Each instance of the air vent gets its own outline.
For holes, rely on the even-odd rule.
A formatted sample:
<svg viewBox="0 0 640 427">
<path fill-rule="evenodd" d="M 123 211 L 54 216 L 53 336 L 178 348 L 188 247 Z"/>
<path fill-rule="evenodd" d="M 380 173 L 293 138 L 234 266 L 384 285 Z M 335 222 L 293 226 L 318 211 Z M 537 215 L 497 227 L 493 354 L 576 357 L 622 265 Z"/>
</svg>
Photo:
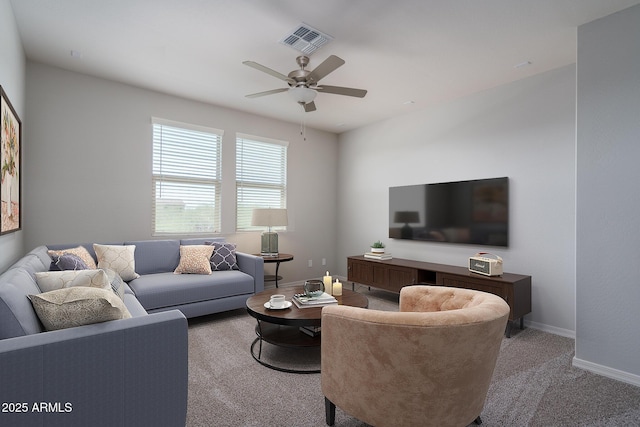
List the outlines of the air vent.
<svg viewBox="0 0 640 427">
<path fill-rule="evenodd" d="M 301 24 L 280 40 L 280 43 L 291 47 L 307 55 L 310 55 L 334 39 L 332 37 L 317 30 L 305 24 Z"/>
</svg>

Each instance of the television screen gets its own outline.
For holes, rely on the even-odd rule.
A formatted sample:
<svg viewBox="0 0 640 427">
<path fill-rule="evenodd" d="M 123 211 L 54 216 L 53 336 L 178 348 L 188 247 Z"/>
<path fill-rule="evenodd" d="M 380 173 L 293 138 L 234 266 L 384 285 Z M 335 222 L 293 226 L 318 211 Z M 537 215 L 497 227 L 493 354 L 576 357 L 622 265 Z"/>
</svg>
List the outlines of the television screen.
<svg viewBox="0 0 640 427">
<path fill-rule="evenodd" d="M 509 200 L 508 177 L 489 179 L 390 187 L 389 192 L 389 238 L 496 246 L 508 247 Z"/>
</svg>

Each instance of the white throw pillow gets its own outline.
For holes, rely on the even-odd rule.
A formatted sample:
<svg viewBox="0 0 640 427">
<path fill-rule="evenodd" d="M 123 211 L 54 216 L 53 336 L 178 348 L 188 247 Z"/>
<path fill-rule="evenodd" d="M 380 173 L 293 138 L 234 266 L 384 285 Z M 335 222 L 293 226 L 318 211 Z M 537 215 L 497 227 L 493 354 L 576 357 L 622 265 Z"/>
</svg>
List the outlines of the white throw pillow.
<svg viewBox="0 0 640 427">
<path fill-rule="evenodd" d="M 110 269 L 119 274 L 124 281 L 129 281 L 141 276 L 135 272 L 135 260 L 134 256 L 135 250 L 135 245 L 108 245 L 94 244 L 93 247 L 96 253 L 98 261 L 98 268 Z"/>
<path fill-rule="evenodd" d="M 55 271 L 35 272 L 36 283 L 42 292 L 47 292 L 64 288 L 81 286 L 107 289 L 111 289 L 111 285 L 108 277 L 104 270 L 94 269 L 96 270 L 75 270 Z"/>
<path fill-rule="evenodd" d="M 87 287 L 73 287 L 51 291 L 37 295 L 28 295 L 39 318 L 47 331 L 56 330 L 114 320 L 130 318 L 131 315 L 121 299 L 110 290 Z"/>
</svg>

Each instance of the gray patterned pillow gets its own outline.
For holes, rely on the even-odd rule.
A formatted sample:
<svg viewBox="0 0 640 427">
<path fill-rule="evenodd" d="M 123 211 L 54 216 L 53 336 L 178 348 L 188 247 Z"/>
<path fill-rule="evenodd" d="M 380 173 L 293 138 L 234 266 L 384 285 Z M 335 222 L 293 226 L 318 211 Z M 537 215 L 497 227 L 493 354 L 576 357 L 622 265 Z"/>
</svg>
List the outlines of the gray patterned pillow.
<svg viewBox="0 0 640 427">
<path fill-rule="evenodd" d="M 132 317 L 121 299 L 110 290 L 87 287 L 72 287 L 52 291 L 36 295 L 29 295 L 30 300 L 39 318 L 47 331 L 55 330 Z"/>
<path fill-rule="evenodd" d="M 214 246 L 214 251 L 210 261 L 211 267 L 213 271 L 240 270 L 237 264 L 236 249 L 236 245 L 231 243 L 213 242 L 205 242 L 205 244 Z"/>
<path fill-rule="evenodd" d="M 92 256 L 87 249 L 82 246 L 78 246 L 78 247 L 59 250 L 48 250 L 48 253 L 51 257 L 55 255 L 73 254 L 78 256 L 82 259 L 89 269 L 96 269 L 97 266 Z"/>
<path fill-rule="evenodd" d="M 74 254 L 68 253 L 60 255 L 55 254 L 51 255 L 52 262 L 58 269 L 62 271 L 69 270 L 83 270 L 88 269 L 87 264 L 78 256 Z"/>
</svg>

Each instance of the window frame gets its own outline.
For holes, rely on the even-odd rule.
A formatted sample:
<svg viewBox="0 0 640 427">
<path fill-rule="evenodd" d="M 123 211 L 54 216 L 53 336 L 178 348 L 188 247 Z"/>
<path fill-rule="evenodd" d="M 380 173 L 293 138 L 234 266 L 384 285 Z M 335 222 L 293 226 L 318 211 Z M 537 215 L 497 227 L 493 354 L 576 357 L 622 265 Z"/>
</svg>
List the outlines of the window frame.
<svg viewBox="0 0 640 427">
<path fill-rule="evenodd" d="M 152 236 L 207 236 L 221 232 L 222 168 L 222 142 L 224 131 L 214 128 L 152 117 L 152 160 L 151 187 L 152 195 L 151 230 Z M 158 202 L 161 198 L 158 194 L 158 184 L 161 188 L 165 183 L 170 190 L 173 186 L 174 191 L 180 186 L 187 188 L 192 187 L 187 195 L 193 197 L 193 203 L 209 200 L 197 195 L 205 193 L 209 189 L 213 194 L 213 216 L 210 227 L 199 230 L 185 228 L 165 231 L 169 224 L 158 227 Z M 176 147 L 177 141 L 163 141 L 161 135 L 158 141 L 156 131 L 162 133 L 163 126 L 174 131 L 175 138 L 182 137 L 188 140 L 189 134 L 193 137 L 199 134 L 198 143 L 204 147 L 210 143 L 209 157 L 213 159 L 214 164 L 211 168 L 213 173 L 209 175 L 202 169 L 193 168 L 194 163 L 190 163 L 191 169 L 196 172 L 192 176 L 175 173 L 181 162 L 193 162 L 193 151 L 190 159 L 187 153 L 173 159 L 167 170 L 163 170 L 163 148 L 170 149 L 172 144 Z M 193 223 L 186 222 L 178 225 L 187 226 L 197 226 L 194 215 L 192 219 Z M 212 139 L 204 144 L 200 139 Z M 177 135 L 180 130 L 184 131 L 184 135 Z M 204 162 L 201 166 L 207 166 Z"/>
<path fill-rule="evenodd" d="M 288 178 L 288 141 L 274 139 L 241 133 L 236 133 L 236 228 L 236 232 L 257 231 L 264 230 L 264 227 L 251 226 L 251 211 L 256 208 L 287 208 Z M 276 167 L 266 172 L 264 180 L 260 181 L 255 173 L 244 173 L 244 169 L 251 166 L 244 164 L 245 160 L 256 160 L 245 158 L 244 143 L 254 144 L 254 146 L 263 145 L 272 149 L 280 149 L 280 161 Z M 262 200 L 247 198 L 244 190 L 250 189 L 256 193 L 262 193 Z M 265 194 L 262 190 L 280 193 L 277 201 Z M 273 179 L 274 175 L 278 175 L 276 169 L 280 169 L 280 182 L 270 182 L 269 178 Z M 259 169 L 265 169 L 269 167 L 266 162 L 260 162 Z M 287 229 L 286 225 L 281 227 L 272 227 L 272 230 L 282 231 Z M 250 180 L 246 175 L 253 175 Z M 250 206 L 240 206 L 243 204 L 250 204 Z M 274 153 L 266 153 L 265 155 Z"/>
</svg>

